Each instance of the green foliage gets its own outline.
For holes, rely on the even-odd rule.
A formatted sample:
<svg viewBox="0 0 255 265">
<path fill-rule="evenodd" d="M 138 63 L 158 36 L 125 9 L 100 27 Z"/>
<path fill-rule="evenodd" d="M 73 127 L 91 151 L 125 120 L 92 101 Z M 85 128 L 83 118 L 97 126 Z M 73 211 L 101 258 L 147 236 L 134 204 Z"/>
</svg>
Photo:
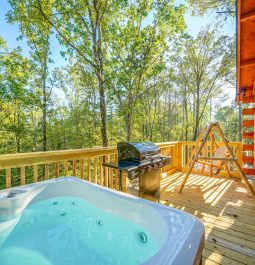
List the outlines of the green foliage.
<svg viewBox="0 0 255 265">
<path fill-rule="evenodd" d="M 27 42 L 30 49 L 30 59 L 23 57 L 21 49 L 9 50 L 4 40 L 0 39 L 0 152 L 5 153 L 29 151 L 65 149 L 99 146 L 107 144 L 113 145 L 122 140 L 157 142 L 194 139 L 202 128 L 211 120 L 214 112 L 215 98 L 222 95 L 222 90 L 229 83 L 234 84 L 235 45 L 233 40 L 226 36 L 221 36 L 217 29 L 219 25 L 203 28 L 195 39 L 185 32 L 184 14 L 186 10 L 183 5 L 175 6 L 172 1 L 150 1 L 76 0 L 23 0 L 19 1 L 9 0 L 11 9 L 7 16 L 9 23 L 18 23 L 21 35 Z M 229 107 L 217 107 L 216 118 L 222 123 L 230 141 L 237 138 L 237 119 L 234 106 Z M 51 56 L 51 35 L 56 34 L 62 49 L 62 54 L 68 61 L 67 67 L 50 70 Z"/>
<path fill-rule="evenodd" d="M 197 138 L 199 131 L 207 112 L 209 111 L 208 106 L 210 100 L 218 96 L 222 93 L 222 88 L 232 81 L 235 71 L 235 59 L 233 55 L 233 46 L 234 40 L 227 36 L 221 36 L 219 33 L 217 28 L 208 26 L 200 31 L 196 39 L 194 39 L 190 36 L 184 36 L 183 43 L 181 47 L 178 44 L 177 50 L 180 55 L 178 59 L 174 53 L 173 57 L 176 58 L 177 66 L 177 83 L 184 89 L 184 98 L 185 112 L 187 117 L 187 101 L 193 101 L 193 119 L 192 123 L 194 124 L 193 137 L 193 141 Z M 187 124 L 189 119 L 186 117 Z M 186 123 L 186 129 L 188 126 Z"/>
<path fill-rule="evenodd" d="M 109 93 L 111 97 L 116 104 L 120 115 L 122 115 L 124 120 L 127 133 L 126 140 L 132 139 L 132 123 L 136 110 L 136 106 L 141 98 L 152 89 L 154 81 L 160 73 L 166 69 L 166 56 L 170 49 L 170 47 L 179 34 L 185 30 L 184 14 L 185 10 L 184 6 L 174 7 L 172 3 L 167 1 L 157 2 L 159 1 L 139 1 L 133 2 L 124 10 L 119 15 L 119 19 L 111 25 L 112 34 L 109 48 L 111 52 L 108 63 L 110 66 L 108 74 Z"/>
<path fill-rule="evenodd" d="M 217 0 L 188 0 L 188 3 L 191 4 L 193 13 L 195 15 L 203 15 L 210 10 L 214 10 L 222 12 L 227 11 L 225 12 L 230 12 L 225 14 L 233 16 L 235 15 L 235 6 L 236 0 L 225 0 L 221 1 Z"/>
<path fill-rule="evenodd" d="M 19 48 L 9 51 L 4 41 L 1 39 L 2 46 L 0 48 L 0 89 L 1 93 L 0 98 L 0 117 L 1 135 L 3 146 L 1 152 L 7 151 L 12 152 L 14 151 L 19 152 L 21 151 L 21 141 L 27 137 L 28 130 L 27 126 L 28 112 L 33 103 L 34 96 L 28 85 L 31 72 L 31 62 L 26 58 L 21 55 L 21 49 Z"/>
<path fill-rule="evenodd" d="M 239 139 L 239 128 L 238 115 L 238 111 L 237 107 L 235 103 L 233 103 L 229 106 L 224 106 L 222 107 L 218 106 L 217 109 L 215 116 L 215 118 L 220 124 L 225 133 L 226 137 L 232 141 L 238 141 Z"/>
</svg>

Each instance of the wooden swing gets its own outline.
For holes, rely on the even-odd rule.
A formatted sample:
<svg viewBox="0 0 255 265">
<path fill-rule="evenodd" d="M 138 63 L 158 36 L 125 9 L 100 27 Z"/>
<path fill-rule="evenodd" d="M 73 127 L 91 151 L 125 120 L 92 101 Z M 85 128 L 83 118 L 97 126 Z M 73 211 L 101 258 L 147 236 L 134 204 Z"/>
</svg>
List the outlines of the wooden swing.
<svg viewBox="0 0 255 265">
<path fill-rule="evenodd" d="M 255 192 L 243 171 L 238 161 L 230 147 L 218 123 L 215 122 L 210 124 L 207 128 L 204 128 L 199 136 L 194 148 L 191 153 L 190 157 L 187 164 L 188 170 L 180 186 L 179 191 L 180 192 L 183 190 L 184 186 L 190 175 L 194 167 L 196 162 L 201 161 L 210 161 L 209 165 L 210 167 L 209 176 L 212 176 L 214 164 L 212 163 L 219 160 L 220 164 L 216 166 L 220 169 L 220 167 L 225 166 L 227 171 L 228 175 L 231 176 L 226 162 L 232 161 L 236 167 L 238 172 L 242 178 L 248 189 L 255 199 Z M 208 140 L 209 136 L 211 136 L 211 149 L 212 151 L 215 143 L 214 133 L 213 135 L 212 130 L 216 131 L 223 141 L 224 147 L 227 152 L 226 157 L 219 155 L 213 156 L 211 151 L 211 157 L 204 156 L 200 156 L 201 152 Z"/>
</svg>

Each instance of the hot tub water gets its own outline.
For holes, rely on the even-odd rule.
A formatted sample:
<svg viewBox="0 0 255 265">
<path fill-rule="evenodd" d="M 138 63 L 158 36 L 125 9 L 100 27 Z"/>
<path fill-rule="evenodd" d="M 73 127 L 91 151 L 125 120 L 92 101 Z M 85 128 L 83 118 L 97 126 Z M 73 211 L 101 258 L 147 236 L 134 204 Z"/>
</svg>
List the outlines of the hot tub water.
<svg viewBox="0 0 255 265">
<path fill-rule="evenodd" d="M 86 265 L 98 265 L 102 264 L 107 265 L 133 265 L 140 264 L 147 260 L 158 252 L 159 248 L 158 244 L 148 230 L 129 220 L 105 211 L 82 199 L 77 197 L 65 196 L 67 197 L 56 197 L 40 201 L 30 205 L 24 210 L 19 220 L 12 230 L 8 229 L 0 234 L 0 242 L 4 241 L 0 247 L 0 257 L 1 265 Z M 6 238 L 1 241 L 1 237 Z"/>
</svg>

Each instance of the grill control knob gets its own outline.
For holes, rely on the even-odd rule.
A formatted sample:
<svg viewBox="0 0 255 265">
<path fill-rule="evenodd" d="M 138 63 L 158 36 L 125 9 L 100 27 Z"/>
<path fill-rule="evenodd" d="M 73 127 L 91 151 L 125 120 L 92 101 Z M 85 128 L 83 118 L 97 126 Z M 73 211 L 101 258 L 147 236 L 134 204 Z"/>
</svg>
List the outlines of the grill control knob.
<svg viewBox="0 0 255 265">
<path fill-rule="evenodd" d="M 156 164 L 155 163 L 154 168 L 155 170 L 159 168 L 160 167 Z"/>
<path fill-rule="evenodd" d="M 162 168 L 163 167 L 163 163 L 161 161 L 159 164 L 159 168 Z"/>
<path fill-rule="evenodd" d="M 148 166 L 148 171 L 152 171 L 153 170 L 152 166 Z"/>
</svg>

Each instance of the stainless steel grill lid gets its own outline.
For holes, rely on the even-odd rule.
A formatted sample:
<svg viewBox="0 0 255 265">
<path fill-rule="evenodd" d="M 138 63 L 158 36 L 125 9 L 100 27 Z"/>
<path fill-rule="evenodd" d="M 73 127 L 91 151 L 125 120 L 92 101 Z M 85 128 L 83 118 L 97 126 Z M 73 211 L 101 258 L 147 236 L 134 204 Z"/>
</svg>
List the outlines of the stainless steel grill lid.
<svg viewBox="0 0 255 265">
<path fill-rule="evenodd" d="M 135 163 L 139 163 L 143 162 L 143 161 L 160 155 L 160 150 L 158 146 L 153 143 L 149 142 L 121 142 L 117 144 L 118 154 L 118 160 L 121 161 L 131 162 Z"/>
</svg>

